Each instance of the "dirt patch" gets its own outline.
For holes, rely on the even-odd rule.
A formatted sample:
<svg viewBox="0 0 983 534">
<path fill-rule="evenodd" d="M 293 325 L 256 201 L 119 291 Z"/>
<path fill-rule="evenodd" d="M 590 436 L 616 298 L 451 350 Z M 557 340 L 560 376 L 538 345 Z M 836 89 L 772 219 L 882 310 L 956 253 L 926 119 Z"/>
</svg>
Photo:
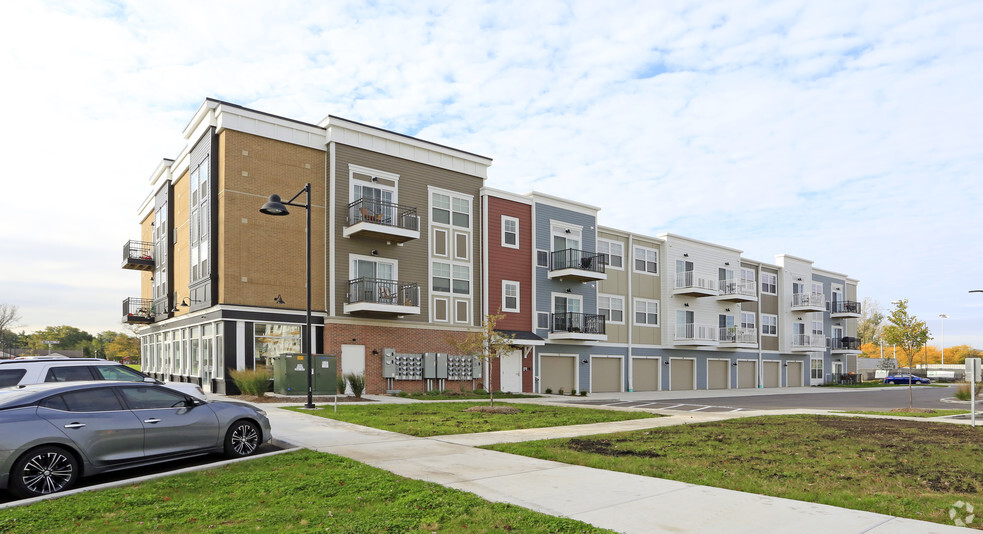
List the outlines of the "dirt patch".
<svg viewBox="0 0 983 534">
<path fill-rule="evenodd" d="M 235 396 L 227 396 L 226 399 L 231 400 L 239 400 L 254 403 L 306 403 L 306 396 L 266 396 L 260 397 L 248 395 L 237 395 Z M 340 403 L 351 402 L 376 402 L 371 400 L 363 398 L 358 398 L 351 396 L 339 396 L 336 401 Z M 316 396 L 312 399 L 315 404 L 335 403 L 335 396 Z"/>
<path fill-rule="evenodd" d="M 919 408 L 896 408 L 889 411 L 892 413 L 897 413 L 901 414 L 910 413 L 937 413 L 936 410 L 931 409 Z"/>
<path fill-rule="evenodd" d="M 607 439 L 601 440 L 581 439 L 575 438 L 568 441 L 568 446 L 575 451 L 581 452 L 598 454 L 606 456 L 621 457 L 631 456 L 635 457 L 654 458 L 664 457 L 665 454 L 652 450 L 637 450 L 620 448 L 616 443 Z M 620 443 L 628 440 L 616 440 Z"/>
<path fill-rule="evenodd" d="M 474 406 L 463 410 L 466 412 L 474 412 L 498 414 L 515 414 L 520 413 L 520 409 L 510 406 Z"/>
</svg>

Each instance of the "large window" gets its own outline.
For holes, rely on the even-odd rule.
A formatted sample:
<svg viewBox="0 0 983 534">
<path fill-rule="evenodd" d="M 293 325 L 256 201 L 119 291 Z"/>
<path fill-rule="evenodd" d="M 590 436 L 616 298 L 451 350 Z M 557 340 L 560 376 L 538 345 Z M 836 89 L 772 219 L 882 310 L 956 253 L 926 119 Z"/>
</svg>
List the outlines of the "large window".
<svg viewBox="0 0 983 534">
<path fill-rule="evenodd" d="M 756 327 L 755 314 L 752 312 L 741 312 L 741 327 L 744 329 L 755 329 Z"/>
<path fill-rule="evenodd" d="M 268 368 L 272 370 L 270 358 L 283 353 L 298 353 L 302 351 L 302 325 L 255 323 L 254 353 L 255 357 L 254 368 L 259 369 Z"/>
<path fill-rule="evenodd" d="M 616 269 L 623 269 L 624 245 L 620 242 L 602 239 L 598 239 L 597 244 L 597 252 L 605 254 L 607 259 L 607 266 Z"/>
<path fill-rule="evenodd" d="M 432 262 L 432 291 L 437 292 L 449 293 L 451 292 L 462 295 L 470 295 L 470 267 L 462 265 L 454 265 L 442 262 Z"/>
<path fill-rule="evenodd" d="M 823 361 L 820 359 L 810 359 L 811 367 L 811 378 L 817 380 L 823 380 Z"/>
<path fill-rule="evenodd" d="M 190 174 L 190 208 L 191 212 L 189 217 L 190 225 L 190 242 L 191 278 L 192 282 L 207 278 L 209 274 L 209 234 L 210 230 L 209 177 L 209 157 L 205 157 Z"/>
<path fill-rule="evenodd" d="M 598 295 L 598 313 L 604 316 L 608 323 L 624 324 L 624 297 L 609 295 Z"/>
<path fill-rule="evenodd" d="M 518 235 L 519 229 L 519 220 L 516 218 L 502 215 L 502 246 L 519 249 L 519 239 Z"/>
<path fill-rule="evenodd" d="M 761 334 L 764 336 L 777 336 L 777 329 L 778 319 L 777 315 L 763 314 L 761 316 Z"/>
<path fill-rule="evenodd" d="M 768 294 L 777 295 L 777 275 L 770 273 L 761 273 L 761 292 Z"/>
<path fill-rule="evenodd" d="M 459 227 L 466 228 L 470 228 L 470 222 L 471 202 L 467 199 L 451 195 L 434 192 L 431 199 L 432 213 L 432 219 L 434 223 L 448 224 Z"/>
<path fill-rule="evenodd" d="M 642 247 L 635 247 L 634 252 L 634 270 L 637 272 L 641 272 L 653 274 L 658 274 L 658 252 L 653 249 Z"/>
<path fill-rule="evenodd" d="M 517 313 L 520 311 L 519 296 L 520 292 L 519 290 L 520 286 L 519 282 L 503 280 L 502 312 L 508 312 Z"/>
<path fill-rule="evenodd" d="M 658 314 L 659 312 L 659 302 L 657 301 L 642 299 L 634 299 L 635 313 L 635 324 L 646 326 L 659 326 Z"/>
</svg>

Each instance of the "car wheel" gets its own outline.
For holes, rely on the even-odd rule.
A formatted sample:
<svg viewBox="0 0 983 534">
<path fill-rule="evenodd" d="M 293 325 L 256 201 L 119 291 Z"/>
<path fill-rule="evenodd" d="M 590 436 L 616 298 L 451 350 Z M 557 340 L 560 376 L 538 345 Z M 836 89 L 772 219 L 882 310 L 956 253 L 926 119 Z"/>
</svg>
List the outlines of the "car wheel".
<svg viewBox="0 0 983 534">
<path fill-rule="evenodd" d="M 246 420 L 238 420 L 229 429 L 226 435 L 224 449 L 226 456 L 234 458 L 244 457 L 254 454 L 260 445 L 261 439 L 261 433 L 259 427 L 253 422 Z"/>
<path fill-rule="evenodd" d="M 61 448 L 52 446 L 45 446 L 30 451 L 22 456 L 14 463 L 10 474 L 9 485 L 10 491 L 20 497 L 32 497 L 50 494 L 70 489 L 75 483 L 79 476 L 79 463 L 72 454 Z"/>
</svg>

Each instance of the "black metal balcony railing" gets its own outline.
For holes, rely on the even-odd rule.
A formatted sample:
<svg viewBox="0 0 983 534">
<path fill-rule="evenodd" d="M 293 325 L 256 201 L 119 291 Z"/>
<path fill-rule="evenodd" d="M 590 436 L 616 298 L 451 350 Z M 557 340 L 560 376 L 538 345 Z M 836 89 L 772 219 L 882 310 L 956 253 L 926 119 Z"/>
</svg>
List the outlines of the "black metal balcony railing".
<svg viewBox="0 0 983 534">
<path fill-rule="evenodd" d="M 416 208 L 404 206 L 385 201 L 363 198 L 349 204 L 349 224 L 354 225 L 360 222 L 366 222 L 412 230 L 419 231 L 419 221 Z"/>
<path fill-rule="evenodd" d="M 861 314 L 861 303 L 854 301 L 838 301 L 830 303 L 830 309 L 831 313 L 842 313 Z"/>
<path fill-rule="evenodd" d="M 136 298 L 132 297 L 124 300 L 122 306 L 123 321 L 126 323 L 139 323 L 143 324 L 152 323 L 154 320 L 155 313 L 152 299 Z"/>
<path fill-rule="evenodd" d="M 551 270 L 571 269 L 575 269 L 600 273 L 604 273 L 607 260 L 606 254 L 573 249 L 566 249 L 553 252 L 551 259 Z"/>
<path fill-rule="evenodd" d="M 366 277 L 349 280 L 348 304 L 363 303 L 370 303 L 405 306 L 419 306 L 419 285 L 415 282 L 404 282 L 386 279 L 367 278 Z"/>
<path fill-rule="evenodd" d="M 152 253 L 153 247 L 153 243 L 134 240 L 130 240 L 123 246 L 123 266 L 126 268 L 136 268 L 142 270 L 152 270 L 154 265 Z"/>
<path fill-rule="evenodd" d="M 831 338 L 830 342 L 832 350 L 849 350 L 856 351 L 861 350 L 861 344 L 859 339 L 854 337 L 845 337 L 841 338 Z"/>
<path fill-rule="evenodd" d="M 588 334 L 600 334 L 602 335 L 606 333 L 606 324 L 604 315 L 569 312 L 552 314 L 551 328 L 551 332 L 572 332 Z"/>
</svg>

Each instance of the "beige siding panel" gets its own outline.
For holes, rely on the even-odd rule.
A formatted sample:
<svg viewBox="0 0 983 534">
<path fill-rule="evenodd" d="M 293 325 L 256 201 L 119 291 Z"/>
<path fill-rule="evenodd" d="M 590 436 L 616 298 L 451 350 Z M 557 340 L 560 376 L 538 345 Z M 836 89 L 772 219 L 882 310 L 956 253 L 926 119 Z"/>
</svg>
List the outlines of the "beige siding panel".
<svg viewBox="0 0 983 534">
<path fill-rule="evenodd" d="M 675 391 L 680 390 L 691 390 L 695 389 L 695 360 L 687 359 L 670 359 L 670 389 Z"/>
<path fill-rule="evenodd" d="M 788 362 L 786 370 L 786 382 L 788 387 L 803 387 L 803 362 Z"/>
<path fill-rule="evenodd" d="M 761 336 L 761 346 L 762 350 L 769 351 L 779 351 L 779 338 L 776 336 Z"/>
<path fill-rule="evenodd" d="M 729 389 L 729 374 L 730 362 L 727 360 L 708 360 L 707 365 L 707 389 Z"/>
<path fill-rule="evenodd" d="M 577 358 L 564 356 L 541 356 L 540 361 L 541 367 L 540 372 L 542 393 L 549 387 L 556 394 L 562 388 L 567 394 L 575 388 L 575 367 Z"/>
<path fill-rule="evenodd" d="M 756 362 L 752 361 L 738 361 L 738 388 L 755 388 L 757 384 L 756 375 Z"/>
<path fill-rule="evenodd" d="M 767 361 L 763 363 L 763 387 L 768 388 L 775 388 L 780 387 L 781 362 L 775 361 Z"/>
<path fill-rule="evenodd" d="M 622 390 L 621 383 L 621 374 L 622 358 L 591 358 L 591 392 L 619 392 Z"/>
<path fill-rule="evenodd" d="M 153 294 L 152 281 L 153 271 L 141 271 L 140 282 L 140 298 L 147 299 L 153 299 Z M 141 223 L 140 240 L 147 243 L 153 243 L 153 232 L 154 212 L 152 209 L 148 215 Z"/>
<path fill-rule="evenodd" d="M 632 358 L 633 371 L 632 374 L 633 384 L 632 391 L 658 391 L 660 382 L 659 378 L 660 368 L 660 360 L 653 358 Z"/>
</svg>

